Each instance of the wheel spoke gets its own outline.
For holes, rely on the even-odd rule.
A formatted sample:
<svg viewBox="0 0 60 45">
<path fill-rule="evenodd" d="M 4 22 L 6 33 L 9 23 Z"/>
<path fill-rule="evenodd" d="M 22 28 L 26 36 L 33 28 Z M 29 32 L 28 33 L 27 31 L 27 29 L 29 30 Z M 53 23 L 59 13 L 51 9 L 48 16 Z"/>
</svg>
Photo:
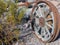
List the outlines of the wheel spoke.
<svg viewBox="0 0 60 45">
<path fill-rule="evenodd" d="M 50 35 L 48 28 L 44 27 L 42 29 L 43 35 L 47 35 L 49 33 Z"/>
<path fill-rule="evenodd" d="M 39 19 L 37 18 L 35 18 L 35 23 L 39 25 Z"/>
<path fill-rule="evenodd" d="M 36 11 L 36 15 L 39 15 L 38 11 Z"/>
<path fill-rule="evenodd" d="M 46 30 L 46 33 L 50 35 L 50 33 L 47 27 L 48 26 L 45 26 Z"/>
<path fill-rule="evenodd" d="M 46 25 L 50 27 L 51 29 L 52 27 L 52 26 L 46 22 Z"/>
<path fill-rule="evenodd" d="M 36 13 L 37 9 L 36 11 L 37 7 L 36 6 L 33 13 L 34 16 L 37 12 Z"/>
<path fill-rule="evenodd" d="M 51 18 L 47 19 L 45 20 L 47 21 L 54 20 Z"/>
<path fill-rule="evenodd" d="M 40 16 L 43 16 L 44 15 L 43 10 L 39 7 L 38 9 Z"/>
<path fill-rule="evenodd" d="M 41 30 L 42 32 L 41 26 L 38 31 L 38 32 L 41 36 Z"/>
<path fill-rule="evenodd" d="M 39 8 L 38 5 L 35 9 L 36 15 L 40 15 L 40 13 L 38 9 Z"/>
<path fill-rule="evenodd" d="M 45 30 L 43 26 L 41 30 L 41 35 L 45 35 Z"/>
<path fill-rule="evenodd" d="M 47 8 L 44 14 L 45 14 L 45 16 L 46 18 L 48 14 L 49 16 L 50 10 L 48 9 Z"/>
</svg>

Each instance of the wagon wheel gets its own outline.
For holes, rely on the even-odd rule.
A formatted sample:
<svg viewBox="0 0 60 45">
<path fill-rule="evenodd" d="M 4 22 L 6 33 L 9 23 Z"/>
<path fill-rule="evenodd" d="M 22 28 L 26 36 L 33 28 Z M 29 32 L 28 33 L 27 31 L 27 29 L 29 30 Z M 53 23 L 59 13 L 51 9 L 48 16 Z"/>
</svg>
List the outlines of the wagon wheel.
<svg viewBox="0 0 60 45">
<path fill-rule="evenodd" d="M 32 14 L 35 20 L 34 23 L 33 27 L 35 32 L 35 34 L 41 41 L 45 42 L 49 42 L 55 40 L 58 35 L 59 32 L 58 27 L 58 12 L 56 8 L 51 2 L 47 1 L 38 1 L 32 11 Z"/>
</svg>

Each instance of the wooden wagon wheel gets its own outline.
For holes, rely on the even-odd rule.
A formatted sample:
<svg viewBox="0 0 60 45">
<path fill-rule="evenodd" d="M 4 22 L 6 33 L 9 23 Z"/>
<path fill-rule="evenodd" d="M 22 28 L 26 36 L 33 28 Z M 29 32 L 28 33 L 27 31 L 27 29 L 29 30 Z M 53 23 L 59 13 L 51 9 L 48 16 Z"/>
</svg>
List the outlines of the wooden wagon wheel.
<svg viewBox="0 0 60 45">
<path fill-rule="evenodd" d="M 51 2 L 47 1 L 37 1 L 35 6 L 34 7 L 32 11 L 32 13 L 31 17 L 33 14 L 34 20 L 35 18 L 33 28 L 34 28 L 35 34 L 41 41 L 45 42 L 49 42 L 55 40 L 58 35 L 59 32 L 58 19 L 59 14 L 56 8 Z"/>
</svg>

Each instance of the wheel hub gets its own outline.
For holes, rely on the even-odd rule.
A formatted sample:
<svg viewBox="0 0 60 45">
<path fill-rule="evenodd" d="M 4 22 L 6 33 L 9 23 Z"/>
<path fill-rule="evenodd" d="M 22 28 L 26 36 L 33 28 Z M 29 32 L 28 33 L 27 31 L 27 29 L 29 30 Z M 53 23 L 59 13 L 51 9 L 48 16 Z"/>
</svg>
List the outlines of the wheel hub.
<svg viewBox="0 0 60 45">
<path fill-rule="evenodd" d="M 45 19 L 42 17 L 40 17 L 39 22 L 41 27 L 44 27 L 45 25 Z"/>
</svg>

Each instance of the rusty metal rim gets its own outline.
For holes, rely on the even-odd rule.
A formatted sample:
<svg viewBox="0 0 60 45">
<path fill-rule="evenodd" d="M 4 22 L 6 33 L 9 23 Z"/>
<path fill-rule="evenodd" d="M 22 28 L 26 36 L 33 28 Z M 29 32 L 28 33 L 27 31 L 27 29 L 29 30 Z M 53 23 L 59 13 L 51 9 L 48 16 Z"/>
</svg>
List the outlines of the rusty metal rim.
<svg viewBox="0 0 60 45">
<path fill-rule="evenodd" d="M 34 7 L 32 11 L 33 12 L 35 7 L 38 3 L 42 3 L 42 2 L 47 4 L 49 7 L 50 5 L 50 7 L 54 14 L 54 22 L 55 20 L 54 26 L 55 24 L 54 34 L 52 35 L 50 40 L 46 41 L 47 42 L 44 41 L 43 41 L 40 39 L 42 42 L 45 42 L 45 43 L 48 42 L 52 41 L 54 39 L 55 40 L 58 35 L 59 31 L 57 28 L 58 28 L 58 23 L 57 25 L 58 21 L 57 22 L 58 18 L 57 20 L 58 16 L 58 12 L 56 8 L 51 2 L 47 1 L 37 1 L 35 6 Z M 37 36 L 36 33 L 35 35 Z M 31 16 L 32 16 L 32 15 L 31 14 Z"/>
<path fill-rule="evenodd" d="M 18 4 L 16 5 L 21 6 L 26 6 L 27 7 L 31 4 L 36 3 L 36 1 L 34 2 L 26 2 Z"/>
</svg>

